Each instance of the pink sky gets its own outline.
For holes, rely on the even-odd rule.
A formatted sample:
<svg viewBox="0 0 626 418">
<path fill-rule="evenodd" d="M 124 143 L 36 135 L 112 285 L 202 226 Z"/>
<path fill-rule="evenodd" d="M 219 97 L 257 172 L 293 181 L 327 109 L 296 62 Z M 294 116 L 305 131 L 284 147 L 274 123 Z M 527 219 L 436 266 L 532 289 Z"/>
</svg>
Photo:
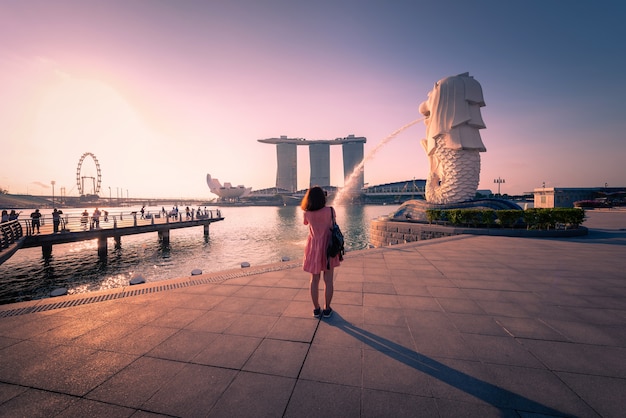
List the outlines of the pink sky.
<svg viewBox="0 0 626 418">
<path fill-rule="evenodd" d="M 51 194 L 50 180 L 69 195 L 77 195 L 76 168 L 84 152 L 95 153 L 102 171 L 101 197 L 121 191 L 133 197 L 212 198 L 205 181 L 207 172 L 219 180 L 261 189 L 275 185 L 276 148 L 255 140 L 283 135 L 311 139 L 331 139 L 351 134 L 367 137 L 366 154 L 393 131 L 420 117 L 417 109 L 437 79 L 467 71 L 481 83 L 487 105 L 482 112 L 488 128 L 481 132 L 488 152 L 482 154 L 481 189 L 497 190 L 494 178 L 505 178 L 502 193 L 519 194 L 540 187 L 626 186 L 625 141 L 626 58 L 623 53 L 625 6 L 612 1 L 601 6 L 532 0 L 513 4 L 494 0 L 473 2 L 449 1 L 433 2 L 330 1 L 302 2 L 284 1 L 0 1 L 0 137 L 2 141 L 0 187 L 12 193 Z M 428 162 L 419 142 L 425 134 L 424 124 L 418 123 L 388 143 L 365 165 L 365 182 L 371 185 L 428 176 Z M 340 148 L 331 150 L 331 184 L 343 186 Z M 308 187 L 308 152 L 299 147 L 299 188 Z M 95 164 L 87 157 L 81 175 L 95 176 Z"/>
</svg>

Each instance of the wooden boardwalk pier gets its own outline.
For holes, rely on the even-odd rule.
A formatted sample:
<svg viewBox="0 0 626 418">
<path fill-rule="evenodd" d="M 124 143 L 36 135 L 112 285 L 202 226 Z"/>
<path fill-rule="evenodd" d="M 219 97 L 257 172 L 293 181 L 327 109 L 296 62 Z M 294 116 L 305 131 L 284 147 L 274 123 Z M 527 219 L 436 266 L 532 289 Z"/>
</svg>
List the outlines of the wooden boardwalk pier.
<svg viewBox="0 0 626 418">
<path fill-rule="evenodd" d="M 150 215 L 142 219 L 138 213 L 121 214 L 113 216 L 101 217 L 97 225 L 92 217 L 70 216 L 63 216 L 59 228 L 60 232 L 54 232 L 52 219 L 45 219 L 40 228 L 38 233 L 33 228 L 30 220 L 23 220 L 19 221 L 25 234 L 15 239 L 8 248 L 0 252 L 0 264 L 21 248 L 41 247 L 44 258 L 52 255 L 52 247 L 56 245 L 94 239 L 98 240 L 97 250 L 100 257 L 106 257 L 108 249 L 108 239 L 113 237 L 116 247 L 121 246 L 121 236 L 157 232 L 159 241 L 164 245 L 169 244 L 170 230 L 184 228 L 203 226 L 204 237 L 208 237 L 210 224 L 224 219 L 219 210 L 211 210 L 201 215 L 188 218 L 183 212 L 174 217 L 167 215 Z"/>
</svg>

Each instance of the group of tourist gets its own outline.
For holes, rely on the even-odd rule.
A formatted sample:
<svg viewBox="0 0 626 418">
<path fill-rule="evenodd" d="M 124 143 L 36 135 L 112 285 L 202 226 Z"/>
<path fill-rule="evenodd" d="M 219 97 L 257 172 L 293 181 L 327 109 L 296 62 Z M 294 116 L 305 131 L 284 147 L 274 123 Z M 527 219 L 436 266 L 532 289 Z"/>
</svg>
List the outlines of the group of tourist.
<svg viewBox="0 0 626 418">
<path fill-rule="evenodd" d="M 30 214 L 31 220 L 32 230 L 34 234 L 36 229 L 38 234 L 40 232 L 41 218 L 42 216 L 38 208 Z M 16 212 L 15 210 L 11 210 L 10 213 L 6 210 L 2 210 L 1 223 L 17 220 L 22 211 Z"/>
<path fill-rule="evenodd" d="M 196 211 L 188 206 L 185 209 L 186 220 L 190 220 L 208 218 L 213 218 L 213 210 L 207 210 L 206 205 L 203 210 L 199 206 Z M 161 212 L 164 217 L 168 216 L 175 219 L 179 219 L 179 210 L 178 206 L 174 206 L 170 212 L 167 212 L 163 206 Z M 217 213 L 217 217 L 220 217 L 220 212 L 218 208 Z"/>
<path fill-rule="evenodd" d="M 83 230 L 87 229 L 88 222 L 90 226 L 89 229 L 96 229 L 100 228 L 100 218 L 103 213 L 96 207 L 92 214 L 91 218 L 91 222 L 89 222 L 89 213 L 86 209 L 82 212 L 81 217 L 81 226 Z M 108 220 L 108 212 L 103 210 L 104 214 L 104 221 L 107 222 Z"/>
<path fill-rule="evenodd" d="M 7 210 L 2 210 L 1 224 L 2 223 L 3 223 L 15 220 L 19 217 L 19 212 L 18 214 L 15 210 L 11 210 L 10 214 Z"/>
<path fill-rule="evenodd" d="M 31 221 L 32 227 L 32 232 L 38 234 L 40 233 L 41 221 L 42 215 L 39 209 L 35 209 L 35 211 L 30 214 Z M 54 233 L 60 232 L 60 226 L 63 220 L 62 221 L 61 215 L 64 213 L 56 208 L 55 207 L 52 214 L 53 224 L 53 229 Z"/>
<path fill-rule="evenodd" d="M 66 221 L 62 216 L 64 211 L 54 208 L 52 213 L 53 229 L 53 233 L 58 233 L 64 230 Z M 31 219 L 30 224 L 32 228 L 32 234 L 37 233 L 39 235 L 43 216 L 39 209 L 34 209 L 36 210 L 29 215 Z M 6 210 L 2 210 L 2 223 L 17 220 L 21 212 L 17 212 L 12 209 L 10 213 Z M 100 226 L 100 219 L 102 212 L 96 207 L 91 216 L 90 229 L 99 228 Z M 89 212 L 85 209 L 81 215 L 81 225 L 85 230 L 89 221 Z M 108 221 L 108 212 L 104 210 L 104 218 L 105 222 Z"/>
<path fill-rule="evenodd" d="M 186 207 L 185 211 L 187 220 L 193 220 L 195 215 L 196 220 L 197 219 L 201 219 L 204 217 L 208 217 L 210 212 L 211 216 L 212 216 L 212 211 L 208 211 L 205 206 L 204 210 L 203 212 L 199 206 L 195 212 L 194 212 L 193 208 L 187 207 Z"/>
<path fill-rule="evenodd" d="M 100 228 L 100 219 L 103 215 L 105 222 L 108 222 L 108 211 L 101 211 L 96 207 L 91 216 L 86 208 L 82 213 L 80 221 L 83 230 L 89 229 L 95 229 Z M 185 211 L 187 219 L 201 219 L 204 217 L 212 217 L 213 212 L 206 209 L 202 210 L 199 206 L 196 212 L 188 206 Z M 63 225 L 65 221 L 62 217 L 63 212 L 55 207 L 52 213 L 54 234 L 60 232 L 64 227 Z M 40 229 L 42 222 L 42 215 L 39 209 L 35 209 L 30 215 L 32 228 L 33 233 L 40 233 Z M 2 210 L 2 223 L 18 219 L 20 212 L 18 213 L 12 209 L 10 213 L 6 210 Z M 168 215 L 177 218 L 179 214 L 178 207 L 174 207 Z M 151 216 L 145 212 L 145 206 L 141 208 L 141 219 L 145 219 Z M 166 214 L 164 207 L 162 211 L 165 216 Z M 218 209 L 217 215 L 219 218 L 220 214 Z M 135 211 L 130 214 L 135 214 Z"/>
</svg>

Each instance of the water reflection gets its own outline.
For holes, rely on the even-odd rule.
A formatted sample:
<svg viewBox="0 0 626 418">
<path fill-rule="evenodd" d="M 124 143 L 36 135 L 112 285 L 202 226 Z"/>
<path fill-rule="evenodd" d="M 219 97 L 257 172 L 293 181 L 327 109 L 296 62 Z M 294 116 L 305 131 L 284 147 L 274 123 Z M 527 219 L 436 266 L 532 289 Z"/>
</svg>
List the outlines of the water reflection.
<svg viewBox="0 0 626 418">
<path fill-rule="evenodd" d="M 303 222 L 303 211 L 297 206 L 276 207 L 229 207 L 221 208 L 226 220 L 211 224 L 208 238 L 204 235 L 203 227 L 197 227 L 171 230 L 169 246 L 159 242 L 156 232 L 122 237 L 120 247 L 116 248 L 114 238 L 109 238 L 107 258 L 99 259 L 97 252 L 97 240 L 58 245 L 53 247 L 52 254 L 48 259 L 43 259 L 41 248 L 21 249 L 0 267 L 0 304 L 47 297 L 52 289 L 65 286 L 70 294 L 125 286 L 134 275 L 140 275 L 150 282 L 190 275 L 192 270 L 199 269 L 207 273 L 239 268 L 242 262 L 247 261 L 253 266 L 278 262 L 284 259 L 297 260 L 301 259 L 308 231 Z M 347 250 L 352 251 L 367 248 L 369 237 L 369 225 L 371 220 L 394 211 L 398 206 L 340 206 L 335 206 L 338 222 L 344 234 Z M 128 212 L 141 208 L 126 208 Z M 154 212 L 161 209 L 149 208 Z"/>
<path fill-rule="evenodd" d="M 360 205 L 356 206 L 342 206 L 336 207 L 338 221 L 342 219 L 340 226 L 344 235 L 346 250 L 351 251 L 366 248 L 369 240 L 369 223 L 362 222 L 365 216 L 365 207 Z"/>
</svg>

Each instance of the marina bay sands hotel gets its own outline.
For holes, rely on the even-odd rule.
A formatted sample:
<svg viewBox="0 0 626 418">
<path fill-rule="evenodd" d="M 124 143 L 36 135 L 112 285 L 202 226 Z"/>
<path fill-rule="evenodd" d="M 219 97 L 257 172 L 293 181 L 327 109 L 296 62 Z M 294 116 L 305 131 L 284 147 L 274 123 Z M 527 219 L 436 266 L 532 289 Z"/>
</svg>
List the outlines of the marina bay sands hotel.
<svg viewBox="0 0 626 418">
<path fill-rule="evenodd" d="M 330 186 L 330 145 L 342 145 L 343 159 L 344 182 L 348 178 L 359 164 L 363 161 L 365 137 L 356 137 L 352 134 L 346 137 L 329 140 L 308 140 L 301 138 L 288 138 L 284 136 L 277 138 L 259 139 L 258 142 L 272 144 L 276 144 L 277 156 L 277 166 L 276 187 L 292 192 L 297 192 L 297 146 L 308 146 L 310 159 L 310 177 L 309 186 Z M 363 167 L 351 187 L 355 191 L 360 191 L 364 184 L 364 172 Z"/>
</svg>

